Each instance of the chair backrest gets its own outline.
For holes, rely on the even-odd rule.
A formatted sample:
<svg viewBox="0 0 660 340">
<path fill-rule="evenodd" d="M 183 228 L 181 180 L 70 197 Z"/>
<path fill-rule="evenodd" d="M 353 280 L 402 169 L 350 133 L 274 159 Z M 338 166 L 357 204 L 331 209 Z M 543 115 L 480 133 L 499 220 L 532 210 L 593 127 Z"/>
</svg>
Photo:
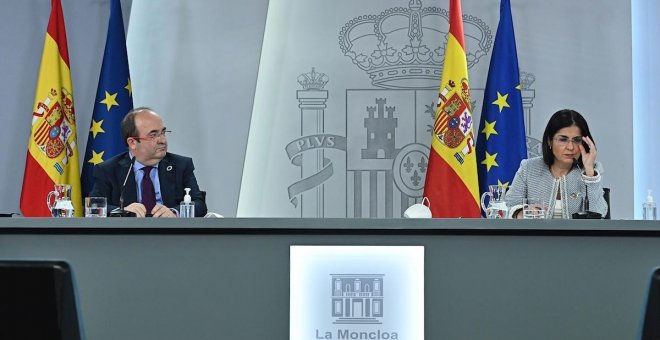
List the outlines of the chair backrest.
<svg viewBox="0 0 660 340">
<path fill-rule="evenodd" d="M 660 321 L 660 268 L 656 268 L 652 273 L 648 290 L 646 301 L 646 305 L 642 317 L 642 323 L 640 333 L 640 340 L 655 340 L 660 339 Z"/>
<path fill-rule="evenodd" d="M 10 261 L 2 260 L 0 264 L 0 339 L 41 339 L 64 340 L 80 340 L 81 338 L 72 274 L 69 266 L 66 262 L 58 261 Z"/>
<path fill-rule="evenodd" d="M 605 201 L 606 201 L 608 210 L 606 216 L 605 214 L 604 219 L 611 219 L 611 214 L 610 195 L 610 188 L 603 188 L 603 194 Z"/>
</svg>

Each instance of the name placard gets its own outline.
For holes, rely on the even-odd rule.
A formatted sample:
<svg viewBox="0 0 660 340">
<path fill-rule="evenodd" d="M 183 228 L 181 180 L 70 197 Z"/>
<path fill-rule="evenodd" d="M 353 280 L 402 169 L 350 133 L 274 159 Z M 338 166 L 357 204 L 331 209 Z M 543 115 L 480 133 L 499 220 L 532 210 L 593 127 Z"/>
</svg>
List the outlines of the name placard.
<svg viewBox="0 0 660 340">
<path fill-rule="evenodd" d="M 290 340 L 328 339 L 351 339 L 386 340 L 393 339 L 424 340 L 424 246 L 290 246 Z"/>
</svg>

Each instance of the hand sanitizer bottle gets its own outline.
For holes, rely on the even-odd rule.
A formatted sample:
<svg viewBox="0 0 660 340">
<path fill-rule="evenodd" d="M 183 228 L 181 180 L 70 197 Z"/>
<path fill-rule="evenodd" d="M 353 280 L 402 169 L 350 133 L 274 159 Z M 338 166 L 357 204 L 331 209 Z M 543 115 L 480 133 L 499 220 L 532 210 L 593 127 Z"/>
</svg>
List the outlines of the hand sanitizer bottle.
<svg viewBox="0 0 660 340">
<path fill-rule="evenodd" d="M 652 194 L 652 190 L 649 189 L 647 192 L 646 202 L 643 205 L 643 219 L 646 220 L 656 220 L 656 207 Z"/>
<path fill-rule="evenodd" d="M 191 199 L 190 192 L 191 188 L 185 188 L 186 193 L 184 197 L 184 199 L 180 204 L 179 217 L 184 218 L 194 218 L 195 214 L 194 209 L 195 208 L 194 204 Z"/>
</svg>

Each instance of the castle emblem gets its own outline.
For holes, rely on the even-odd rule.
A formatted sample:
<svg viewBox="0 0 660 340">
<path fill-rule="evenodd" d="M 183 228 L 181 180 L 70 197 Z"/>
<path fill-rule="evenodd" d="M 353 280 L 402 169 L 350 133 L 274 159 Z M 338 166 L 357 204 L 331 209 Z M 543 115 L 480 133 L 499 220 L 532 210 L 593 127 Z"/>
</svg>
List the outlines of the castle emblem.
<svg viewBox="0 0 660 340">
<path fill-rule="evenodd" d="M 377 106 L 367 106 L 368 117 L 364 119 L 364 125 L 367 135 L 367 148 L 362 149 L 362 159 L 394 158 L 398 150 L 395 146 L 395 130 L 397 126 L 397 120 L 394 116 L 395 107 L 391 106 L 385 107 L 386 99 L 382 98 L 375 99 Z"/>
</svg>

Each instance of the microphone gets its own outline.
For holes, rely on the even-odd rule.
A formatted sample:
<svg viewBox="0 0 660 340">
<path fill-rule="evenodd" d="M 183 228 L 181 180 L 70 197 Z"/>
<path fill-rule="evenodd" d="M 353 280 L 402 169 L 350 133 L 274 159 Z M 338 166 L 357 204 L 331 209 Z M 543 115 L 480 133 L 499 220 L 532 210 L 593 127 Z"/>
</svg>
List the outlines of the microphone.
<svg viewBox="0 0 660 340">
<path fill-rule="evenodd" d="M 583 201 L 582 210 L 571 215 L 573 219 L 602 219 L 602 214 L 590 211 L 589 210 L 589 206 L 588 187 L 584 180 L 582 176 L 583 172 L 582 168 L 580 167 L 578 159 L 573 159 L 573 163 L 578 169 L 580 173 L 580 178 L 585 186 L 585 197 Z"/>
<path fill-rule="evenodd" d="M 136 159 L 137 158 L 133 157 L 130 164 L 124 180 L 120 190 L 120 199 L 119 197 L 120 204 L 119 208 L 117 208 L 110 212 L 109 217 L 136 217 L 136 214 L 132 212 L 124 210 L 124 190 L 125 186 L 133 168 Z"/>
</svg>

